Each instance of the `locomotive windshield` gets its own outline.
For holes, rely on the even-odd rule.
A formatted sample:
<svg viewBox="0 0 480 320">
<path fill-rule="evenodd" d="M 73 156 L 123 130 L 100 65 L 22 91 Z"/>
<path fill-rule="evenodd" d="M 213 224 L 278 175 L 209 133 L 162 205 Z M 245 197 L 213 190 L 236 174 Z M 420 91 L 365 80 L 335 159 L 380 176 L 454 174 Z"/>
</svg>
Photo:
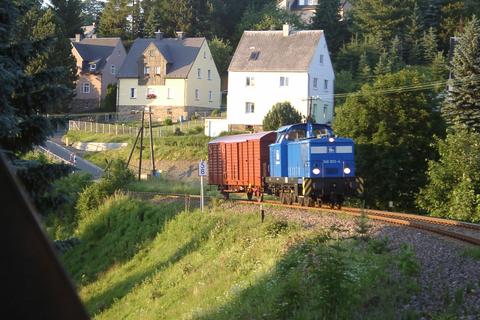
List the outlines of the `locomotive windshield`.
<svg viewBox="0 0 480 320">
<path fill-rule="evenodd" d="M 306 124 L 301 124 L 293 125 L 280 128 L 277 134 L 276 143 L 280 143 L 284 141 L 284 140 L 289 141 L 297 141 L 302 140 L 307 138 L 307 129 Z M 313 124 L 313 137 L 318 138 L 332 136 L 333 134 L 330 127 L 326 125 L 320 124 Z"/>
</svg>

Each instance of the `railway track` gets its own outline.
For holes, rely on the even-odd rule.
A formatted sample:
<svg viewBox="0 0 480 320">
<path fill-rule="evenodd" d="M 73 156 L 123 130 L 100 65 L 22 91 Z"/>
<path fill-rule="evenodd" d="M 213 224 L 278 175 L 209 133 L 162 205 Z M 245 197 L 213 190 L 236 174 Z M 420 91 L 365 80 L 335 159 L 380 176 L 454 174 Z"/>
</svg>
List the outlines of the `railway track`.
<svg viewBox="0 0 480 320">
<path fill-rule="evenodd" d="M 366 216 L 370 219 L 393 224 L 401 225 L 432 232 L 440 235 L 459 240 L 472 244 L 480 246 L 480 224 L 469 223 L 458 221 L 418 215 L 383 211 L 377 210 L 363 209 Z M 245 204 L 254 205 L 264 204 L 281 207 L 333 213 L 343 212 L 349 215 L 358 217 L 362 215 L 362 209 L 347 207 L 342 208 L 341 211 L 328 208 L 314 207 L 308 207 L 304 206 L 283 204 L 277 201 L 271 201 L 267 200 L 260 203 L 259 202 L 236 199 L 230 199 L 233 201 Z M 131 192 L 130 194 L 142 197 L 161 196 L 180 198 L 188 197 L 193 198 L 199 198 L 199 195 L 191 195 L 163 193 L 141 192 Z"/>
</svg>

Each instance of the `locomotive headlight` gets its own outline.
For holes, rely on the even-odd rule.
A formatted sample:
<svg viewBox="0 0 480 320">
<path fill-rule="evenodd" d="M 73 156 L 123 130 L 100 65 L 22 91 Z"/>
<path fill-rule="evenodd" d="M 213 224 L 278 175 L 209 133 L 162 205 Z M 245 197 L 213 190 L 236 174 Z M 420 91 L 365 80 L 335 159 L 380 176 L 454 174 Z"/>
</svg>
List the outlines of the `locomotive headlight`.
<svg viewBox="0 0 480 320">
<path fill-rule="evenodd" d="M 332 137 L 331 137 L 327 140 L 332 143 L 333 142 L 336 140 Z"/>
<path fill-rule="evenodd" d="M 317 175 L 320 174 L 320 169 L 319 168 L 315 168 L 312 170 L 313 174 Z"/>
<path fill-rule="evenodd" d="M 345 170 L 343 170 L 345 174 L 350 174 L 351 173 L 351 169 L 347 167 L 345 168 L 343 169 Z"/>
</svg>

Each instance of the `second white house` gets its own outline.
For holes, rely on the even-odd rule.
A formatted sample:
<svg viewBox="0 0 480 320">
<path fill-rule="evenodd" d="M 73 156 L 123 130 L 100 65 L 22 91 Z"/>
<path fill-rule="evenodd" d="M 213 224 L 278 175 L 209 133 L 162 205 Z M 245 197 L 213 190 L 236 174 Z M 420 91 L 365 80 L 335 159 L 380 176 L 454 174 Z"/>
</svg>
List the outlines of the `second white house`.
<svg viewBox="0 0 480 320">
<path fill-rule="evenodd" d="M 240 41 L 228 70 L 229 74 L 227 109 L 227 122 L 231 130 L 250 128 L 260 129 L 263 119 L 275 103 L 289 101 L 302 115 L 306 116 L 310 107 L 312 115 L 317 123 L 331 123 L 333 115 L 334 73 L 328 50 L 324 32 L 320 30 L 299 31 L 291 30 L 290 26 L 284 25 L 283 30 L 277 31 L 245 31 Z"/>
</svg>

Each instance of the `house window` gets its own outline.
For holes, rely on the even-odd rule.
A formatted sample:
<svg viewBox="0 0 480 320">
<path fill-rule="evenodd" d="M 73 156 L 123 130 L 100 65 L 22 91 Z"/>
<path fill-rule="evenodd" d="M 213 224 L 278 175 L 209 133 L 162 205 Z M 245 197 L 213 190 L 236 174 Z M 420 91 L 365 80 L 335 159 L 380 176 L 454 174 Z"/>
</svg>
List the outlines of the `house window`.
<svg viewBox="0 0 480 320">
<path fill-rule="evenodd" d="M 212 91 L 209 91 L 208 98 L 209 96 L 209 102 L 210 102 L 214 101 L 211 99 L 213 98 Z"/>
<path fill-rule="evenodd" d="M 207 58 L 207 54 L 205 50 L 203 53 L 204 60 L 205 59 Z"/>
<path fill-rule="evenodd" d="M 246 77 L 246 86 L 254 86 L 255 84 L 254 77 Z"/>
<path fill-rule="evenodd" d="M 289 78 L 287 77 L 280 77 L 280 85 L 281 87 L 286 86 L 290 85 L 289 84 Z"/>
<path fill-rule="evenodd" d="M 161 68 L 158 66 L 156 66 L 155 69 L 155 74 L 160 75 L 161 73 Z"/>
<path fill-rule="evenodd" d="M 150 73 L 150 67 L 146 66 L 144 68 L 144 75 L 149 75 Z"/>
<path fill-rule="evenodd" d="M 136 99 L 137 96 L 137 92 L 136 88 L 130 88 L 130 98 L 132 99 Z"/>
<path fill-rule="evenodd" d="M 201 79 L 201 70 L 199 67 L 197 70 L 197 78 L 200 79 Z"/>
<path fill-rule="evenodd" d="M 208 70 L 207 72 L 208 76 L 208 80 L 211 80 L 211 70 Z"/>
<path fill-rule="evenodd" d="M 147 99 L 154 99 L 156 98 L 155 89 L 153 88 L 147 88 Z"/>
<path fill-rule="evenodd" d="M 111 65 L 111 74 L 114 75 L 116 74 L 116 69 L 115 65 Z"/>
<path fill-rule="evenodd" d="M 90 67 L 90 71 L 95 71 L 96 69 L 96 64 L 91 64 Z"/>
<path fill-rule="evenodd" d="M 155 55 L 155 51 L 153 50 L 149 50 L 149 55 L 150 57 L 154 57 Z"/>
<path fill-rule="evenodd" d="M 195 89 L 195 100 L 197 100 L 198 102 L 199 98 L 199 89 Z"/>
<path fill-rule="evenodd" d="M 250 102 L 246 102 L 245 107 L 245 113 L 254 113 L 254 103 Z"/>
<path fill-rule="evenodd" d="M 82 91 L 82 92 L 86 94 L 90 93 L 90 84 L 89 82 L 85 82 L 84 84 L 83 82 Z"/>
<path fill-rule="evenodd" d="M 173 99 L 173 97 L 174 93 L 172 88 L 167 88 L 167 99 Z"/>
<path fill-rule="evenodd" d="M 328 80 L 324 80 L 324 89 L 327 90 L 328 90 Z"/>
<path fill-rule="evenodd" d="M 311 113 L 313 117 L 314 119 L 315 117 L 316 112 L 317 114 L 317 104 L 315 103 L 314 102 L 312 108 Z"/>
<path fill-rule="evenodd" d="M 327 110 L 328 106 L 326 103 L 323 108 L 323 118 L 326 119 L 327 114 Z"/>
<path fill-rule="evenodd" d="M 313 88 L 316 89 L 318 88 L 318 78 L 313 78 Z"/>
<path fill-rule="evenodd" d="M 323 66 L 324 60 L 324 56 L 325 55 L 321 54 L 319 60 L 320 64 L 322 64 Z"/>
</svg>

